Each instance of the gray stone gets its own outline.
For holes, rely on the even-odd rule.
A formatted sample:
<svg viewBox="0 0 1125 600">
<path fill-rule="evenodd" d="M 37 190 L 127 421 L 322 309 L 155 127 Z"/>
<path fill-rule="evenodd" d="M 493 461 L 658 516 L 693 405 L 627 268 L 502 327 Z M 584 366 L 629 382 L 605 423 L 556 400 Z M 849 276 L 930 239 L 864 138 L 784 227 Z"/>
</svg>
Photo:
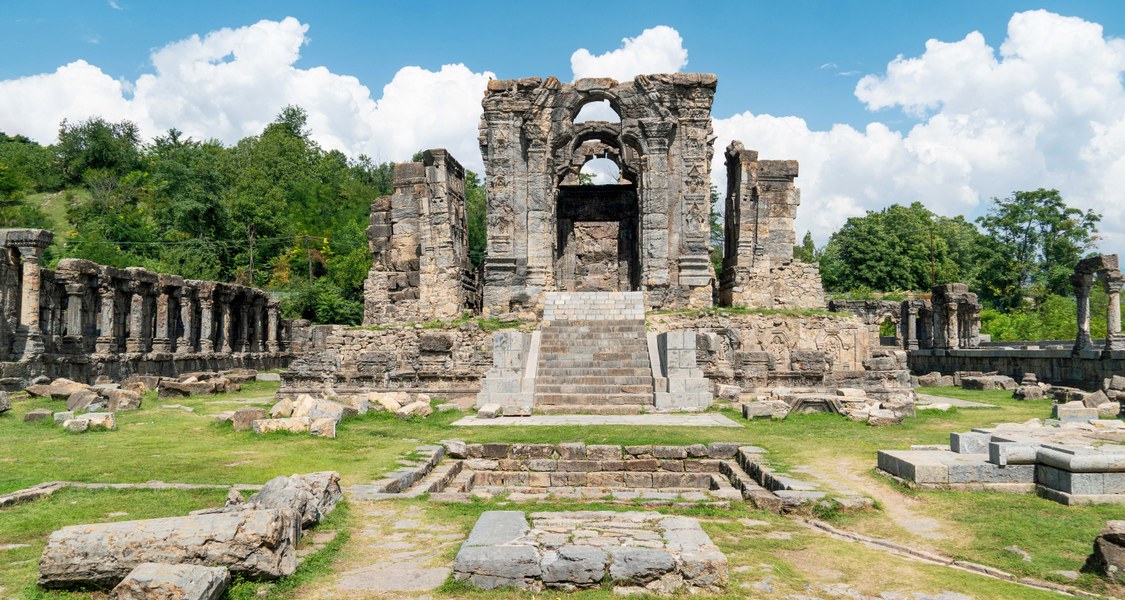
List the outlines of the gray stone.
<svg viewBox="0 0 1125 600">
<path fill-rule="evenodd" d="M 485 419 L 490 419 L 498 417 L 502 411 L 502 407 L 498 404 L 486 404 L 479 407 L 477 411 L 477 417 Z"/>
<path fill-rule="evenodd" d="M 54 423 L 60 425 L 74 418 L 74 413 L 70 411 L 54 412 L 53 417 Z"/>
<path fill-rule="evenodd" d="M 168 565 L 149 562 L 138 565 L 110 593 L 111 600 L 217 600 L 221 598 L 230 582 L 230 574 L 226 568 L 189 564 Z"/>
<path fill-rule="evenodd" d="M 251 496 L 239 509 L 290 509 L 300 516 L 300 524 L 302 528 L 312 527 L 333 511 L 337 503 L 342 497 L 339 473 L 326 471 L 287 477 L 279 476 L 272 479 L 265 484 L 260 491 Z"/>
<path fill-rule="evenodd" d="M 608 555 L 604 549 L 594 547 L 577 545 L 565 545 L 558 548 L 554 555 L 549 558 L 545 556 L 542 563 L 542 580 L 549 587 L 564 587 L 571 585 L 582 587 L 586 587 L 599 584 L 606 575 L 607 569 Z"/>
<path fill-rule="evenodd" d="M 88 420 L 82 419 L 68 419 L 62 423 L 62 427 L 66 431 L 74 433 L 81 433 L 88 430 L 90 424 Z"/>
<path fill-rule="evenodd" d="M 1052 418 L 1058 419 L 1061 423 L 1088 423 L 1090 420 L 1099 419 L 1097 408 L 1087 408 L 1082 402 L 1076 401 L 1072 401 L 1061 405 L 1057 404 L 1052 406 Z"/>
<path fill-rule="evenodd" d="M 93 405 L 100 404 L 104 402 L 101 396 L 89 388 L 82 388 L 72 393 L 67 399 L 66 405 L 68 410 L 77 412 L 89 409 Z"/>
<path fill-rule="evenodd" d="M 1017 388 L 1013 393 L 1013 398 L 1020 400 L 1032 401 L 1046 399 L 1046 390 L 1038 385 L 1034 385 L 1024 385 Z"/>
<path fill-rule="evenodd" d="M 12 403 L 6 391 L 0 391 L 0 414 L 8 411 L 12 409 Z"/>
<path fill-rule="evenodd" d="M 1087 408 L 1096 408 L 1103 404 L 1109 403 L 1109 399 L 1105 392 L 1100 390 L 1098 390 L 1083 397 L 1082 403 Z"/>
<path fill-rule="evenodd" d="M 287 418 L 292 416 L 295 407 L 293 401 L 287 398 L 283 398 L 277 402 L 269 409 L 269 418 Z"/>
<path fill-rule="evenodd" d="M 612 547 L 608 550 L 611 558 L 610 575 L 613 581 L 624 584 L 644 584 L 659 578 L 675 569 L 675 560 L 668 552 L 646 548 Z"/>
<path fill-rule="evenodd" d="M 292 574 L 296 567 L 295 549 L 299 536 L 299 518 L 291 509 L 276 510 L 248 510 L 170 518 L 71 526 L 55 531 L 49 538 L 39 563 L 39 584 L 48 588 L 79 588 L 108 589 L 120 582 L 138 565 L 146 563 L 225 565 L 234 574 L 251 580 L 274 579 Z"/>
<path fill-rule="evenodd" d="M 464 545 L 465 547 L 492 546 L 507 544 L 525 535 L 529 530 L 525 514 L 521 511 L 485 511 L 479 518 Z"/>
<path fill-rule="evenodd" d="M 1107 522 L 1106 526 L 1095 540 L 1093 553 L 1087 560 L 1087 566 L 1097 573 L 1117 583 L 1125 583 L 1125 521 L 1118 520 Z"/>
<path fill-rule="evenodd" d="M 266 418 L 266 411 L 260 408 L 245 407 L 234 410 L 231 420 L 233 425 L 233 429 L 243 431 L 247 431 L 252 429 L 253 421 Z"/>
<path fill-rule="evenodd" d="M 504 587 L 516 587 L 522 589 L 533 587 L 533 581 L 541 577 L 540 557 L 536 549 L 530 546 L 467 546 L 462 546 L 454 562 L 454 575 L 456 579 L 468 580 L 477 587 L 486 590 Z"/>
<path fill-rule="evenodd" d="M 142 403 L 142 395 L 132 390 L 124 389 L 109 389 L 104 392 L 107 402 L 107 409 L 111 412 L 117 412 L 140 409 Z"/>
</svg>

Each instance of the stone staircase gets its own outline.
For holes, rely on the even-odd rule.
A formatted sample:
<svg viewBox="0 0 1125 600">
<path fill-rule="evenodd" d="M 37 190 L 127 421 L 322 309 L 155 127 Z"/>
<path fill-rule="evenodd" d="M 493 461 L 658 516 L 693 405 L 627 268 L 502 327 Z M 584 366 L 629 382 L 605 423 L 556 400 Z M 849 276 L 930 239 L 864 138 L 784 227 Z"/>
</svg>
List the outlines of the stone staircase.
<svg viewBox="0 0 1125 600">
<path fill-rule="evenodd" d="M 547 294 L 536 375 L 534 411 L 540 414 L 639 414 L 654 404 L 654 385 L 645 327 L 642 292 L 555 292 Z"/>
</svg>

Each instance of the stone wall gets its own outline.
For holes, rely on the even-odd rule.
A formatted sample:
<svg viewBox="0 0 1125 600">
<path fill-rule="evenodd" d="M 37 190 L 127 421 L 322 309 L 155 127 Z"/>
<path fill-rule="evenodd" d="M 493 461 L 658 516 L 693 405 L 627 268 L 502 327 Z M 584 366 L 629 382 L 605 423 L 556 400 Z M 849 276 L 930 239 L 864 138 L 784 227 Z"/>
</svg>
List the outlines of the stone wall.
<svg viewBox="0 0 1125 600">
<path fill-rule="evenodd" d="M 289 370 L 282 373 L 278 397 L 294 397 L 305 392 L 317 396 L 346 395 L 385 390 L 428 392 L 448 396 L 472 395 L 479 391 L 480 380 L 493 363 L 492 333 L 484 330 L 474 323 L 437 329 L 424 329 L 419 325 L 399 324 L 377 329 L 351 327 L 336 325 L 319 326 L 312 338 L 316 340 L 305 354 L 294 360 Z"/>
<path fill-rule="evenodd" d="M 1035 373 L 1038 380 L 1045 383 L 1075 387 L 1091 391 L 1103 388 L 1105 379 L 1125 373 L 1125 351 L 1113 351 L 1106 353 L 1096 349 L 1085 350 L 1076 354 L 1069 350 L 983 348 L 979 349 L 938 350 L 915 350 L 909 352 L 908 362 L 912 372 L 917 375 L 935 372 L 950 375 L 960 371 L 991 372 L 1012 377 L 1019 382 L 1025 373 Z"/>
<path fill-rule="evenodd" d="M 848 315 L 827 315 L 819 316 L 767 314 L 715 314 L 693 315 L 671 313 L 647 315 L 649 329 L 659 332 L 676 331 L 696 331 L 697 362 L 707 378 L 716 383 L 736 385 L 747 391 L 776 385 L 791 386 L 831 385 L 834 381 L 861 374 L 867 370 L 864 363 L 873 358 L 879 339 L 860 318 Z"/>
<path fill-rule="evenodd" d="M 798 162 L 791 160 L 759 160 L 757 151 L 746 150 L 740 142 L 734 140 L 726 151 L 727 185 L 723 271 L 719 294 L 720 304 L 745 306 L 755 308 L 820 308 L 824 306 L 824 292 L 818 267 L 793 258 L 795 239 L 794 219 L 800 202 L 800 193 L 793 183 L 798 173 Z"/>
<path fill-rule="evenodd" d="M 291 324 L 280 318 L 279 304 L 261 290 L 233 284 L 191 280 L 136 268 L 118 269 L 78 259 L 61 259 L 54 271 L 42 269 L 39 263 L 43 249 L 50 244 L 52 233 L 43 230 L 11 229 L 0 231 L 0 247 L 5 252 L 0 264 L 0 356 L 0 371 L 5 387 L 17 387 L 40 375 L 90 381 L 102 375 L 117 379 L 136 373 L 172 376 L 184 371 L 215 370 L 238 368 L 272 369 L 285 366 L 290 356 Z"/>
<path fill-rule="evenodd" d="M 424 151 L 422 162 L 400 163 L 394 166 L 394 194 L 376 199 L 372 205 L 370 225 L 367 230 L 373 261 L 365 286 L 364 325 L 372 325 L 392 321 L 445 319 L 458 317 L 463 311 L 477 309 L 479 304 L 477 286 L 468 252 L 464 171 L 460 164 L 442 148 Z"/>
</svg>

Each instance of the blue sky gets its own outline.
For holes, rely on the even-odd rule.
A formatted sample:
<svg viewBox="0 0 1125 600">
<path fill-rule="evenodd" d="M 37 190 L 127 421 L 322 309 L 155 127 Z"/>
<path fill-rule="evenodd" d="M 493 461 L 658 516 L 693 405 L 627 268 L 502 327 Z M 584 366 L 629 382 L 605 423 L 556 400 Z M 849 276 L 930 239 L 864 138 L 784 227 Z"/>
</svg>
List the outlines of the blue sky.
<svg viewBox="0 0 1125 600">
<path fill-rule="evenodd" d="M 583 47 L 596 57 L 623 48 L 623 38 L 637 38 L 658 25 L 673 29 L 688 60 L 680 70 L 714 72 L 720 80 L 713 112 L 721 145 L 734 135 L 773 158 L 801 159 L 805 206 L 798 224 L 822 240 L 848 216 L 917 198 L 946 214 L 980 215 L 991 196 L 1039 186 L 1058 187 L 1077 205 L 1105 211 L 1106 248 L 1125 250 L 1125 199 L 1105 196 L 1118 182 L 1099 174 L 1118 164 L 1112 155 L 1123 152 L 1111 113 L 1119 99 L 1105 77 L 1121 82 L 1120 39 L 1125 33 L 1125 2 L 723 2 L 692 5 L 684 2 L 552 3 L 454 2 L 142 2 L 138 1 L 0 2 L 0 107 L 1 130 L 49 138 L 61 115 L 83 119 L 83 111 L 139 120 L 151 136 L 173 123 L 199 137 L 217 137 L 229 142 L 271 120 L 282 98 L 308 103 L 324 145 L 393 161 L 415 144 L 443 143 L 474 167 L 473 110 L 479 110 L 480 79 L 554 75 L 568 81 L 573 75 L 572 53 Z M 279 24 L 288 16 L 297 21 L 300 56 L 242 71 L 212 88 L 197 81 L 162 86 L 142 103 L 132 97 L 156 71 L 152 54 L 182 40 L 229 28 L 234 38 L 260 20 Z M 1059 77 L 1086 70 L 1095 107 L 1073 103 Z M 389 120 L 394 106 L 413 106 L 419 111 L 393 113 L 418 132 L 381 124 L 358 136 L 348 132 L 380 110 Z M 1034 55 L 1034 46 L 1088 37 L 1093 45 L 1061 48 L 1055 53 L 1074 61 L 1073 65 Z M 348 76 L 367 89 L 370 107 L 347 113 L 348 97 L 364 93 Z M 1050 16 L 1026 21 L 1014 36 L 1015 15 L 1041 8 Z M 167 51 L 165 65 L 188 65 L 194 51 Z M 1021 69 L 1000 50 L 1006 39 L 1023 36 L 1015 54 Z M 82 77 L 58 75 L 58 68 L 84 60 Z M 246 53 L 284 53 L 284 44 L 253 46 Z M 946 54 L 926 51 L 930 39 L 954 45 Z M 918 60 L 913 69 L 893 70 L 897 56 Z M 1007 114 L 1004 98 L 1022 98 L 1019 114 Z M 298 80 L 282 80 L 270 74 L 297 70 Z M 1031 155 L 1017 149 L 1021 140 L 1038 148 Z M 194 99 L 191 89 L 203 87 L 211 97 Z M 864 76 L 870 77 L 862 99 L 856 87 Z M 111 79 L 122 84 L 120 93 L 107 89 Z M 56 106 L 51 102 L 68 93 L 75 97 Z M 973 31 L 983 35 L 983 45 L 968 37 Z M 1103 51 L 1105 60 L 1082 61 Z"/>
</svg>

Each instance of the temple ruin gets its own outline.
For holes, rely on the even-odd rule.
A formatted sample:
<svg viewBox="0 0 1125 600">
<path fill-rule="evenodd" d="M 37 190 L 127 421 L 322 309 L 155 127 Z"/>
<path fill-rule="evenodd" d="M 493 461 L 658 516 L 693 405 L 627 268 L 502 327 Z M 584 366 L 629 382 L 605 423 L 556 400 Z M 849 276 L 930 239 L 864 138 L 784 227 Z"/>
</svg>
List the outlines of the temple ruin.
<svg viewBox="0 0 1125 600">
<path fill-rule="evenodd" d="M 118 380 L 132 374 L 174 375 L 184 371 L 218 370 L 239 367 L 266 369 L 284 367 L 296 347 L 291 346 L 292 324 L 280 316 L 280 304 L 261 290 L 233 284 L 191 280 L 132 267 L 120 269 L 77 259 L 61 259 L 54 270 L 44 269 L 40 263 L 44 250 L 51 244 L 52 232 L 34 229 L 0 229 L 0 244 L 6 256 L 0 265 L 0 374 L 11 388 L 39 375 L 91 381 L 102 375 Z"/>
</svg>

